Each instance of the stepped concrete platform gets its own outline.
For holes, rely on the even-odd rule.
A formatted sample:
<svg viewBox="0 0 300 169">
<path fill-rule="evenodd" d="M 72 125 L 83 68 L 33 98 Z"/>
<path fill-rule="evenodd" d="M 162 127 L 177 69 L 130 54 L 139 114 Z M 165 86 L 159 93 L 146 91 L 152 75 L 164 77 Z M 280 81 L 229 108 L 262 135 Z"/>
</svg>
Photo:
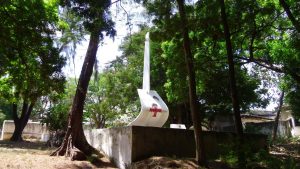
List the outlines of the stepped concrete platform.
<svg viewBox="0 0 300 169">
<path fill-rule="evenodd" d="M 110 157 L 119 168 L 124 169 L 130 168 L 131 163 L 137 161 L 153 156 L 185 157 L 195 157 L 195 146 L 194 135 L 192 130 L 175 129 L 151 127 L 131 126 L 123 127 L 105 129 L 101 129 L 85 130 L 85 134 L 89 143 L 94 147 L 104 152 L 109 157 Z M 204 139 L 205 150 L 208 158 L 216 158 L 222 152 L 224 152 L 224 146 L 231 146 L 236 138 L 235 133 L 206 131 L 203 133 Z M 247 143 L 251 144 L 251 150 L 256 151 L 263 149 L 267 149 L 268 145 L 266 135 L 250 134 L 245 134 Z"/>
</svg>

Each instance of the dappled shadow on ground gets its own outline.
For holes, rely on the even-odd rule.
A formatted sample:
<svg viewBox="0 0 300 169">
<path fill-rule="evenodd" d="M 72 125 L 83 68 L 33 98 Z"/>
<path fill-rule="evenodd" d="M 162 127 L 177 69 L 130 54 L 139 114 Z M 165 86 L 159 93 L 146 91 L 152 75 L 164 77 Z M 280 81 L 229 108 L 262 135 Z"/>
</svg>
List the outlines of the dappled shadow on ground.
<svg viewBox="0 0 300 169">
<path fill-rule="evenodd" d="M 95 169 L 99 168 L 112 169 L 117 169 L 113 166 L 102 166 L 104 165 L 98 166 L 87 163 L 82 163 L 80 164 L 68 164 L 60 166 L 57 166 L 56 169 Z"/>
<path fill-rule="evenodd" d="M 43 150 L 47 150 L 51 149 L 45 144 L 47 143 L 41 142 L 34 142 L 30 141 L 16 142 L 0 140 L 0 147 L 9 148 L 27 149 L 32 149 Z"/>
<path fill-rule="evenodd" d="M 109 159 L 104 156 L 102 158 L 94 157 L 88 159 L 91 161 L 72 161 L 68 158 L 60 156 L 58 157 L 49 156 L 50 152 L 54 149 L 47 147 L 45 143 L 37 142 L 28 142 L 30 141 L 20 142 L 0 141 L 0 168 L 6 166 L 5 168 L 16 169 L 29 169 L 27 168 L 36 169 L 99 169 L 97 168 L 106 169 L 116 169 L 113 164 L 109 160 Z"/>
<path fill-rule="evenodd" d="M 91 162 L 94 166 L 99 167 L 111 168 L 115 168 L 115 165 L 108 160 L 108 159 L 104 157 L 104 158 L 91 160 L 93 161 Z"/>
<path fill-rule="evenodd" d="M 62 157 L 51 157 L 47 155 L 51 150 L 47 147 L 45 143 L 37 142 L 20 142 L 0 141 L 0 157 L 2 157 L 0 161 L 1 166 L 13 166 L 11 168 L 16 168 L 20 169 L 20 166 L 25 166 L 22 168 L 35 168 L 37 165 L 39 169 L 46 168 L 41 166 L 42 163 L 48 169 L 54 168 L 55 169 L 63 169 L 67 168 L 72 169 L 83 169 L 81 168 L 90 169 L 102 168 L 109 169 L 115 169 L 116 167 L 104 156 L 101 158 L 96 158 L 88 159 L 92 162 L 86 161 L 71 161 L 66 158 Z M 154 168 L 167 169 L 174 169 L 178 168 L 193 169 L 199 168 L 194 159 L 187 158 L 185 159 L 181 159 L 169 157 L 152 157 L 147 159 L 140 161 L 134 163 L 132 168 L 137 169 L 150 169 Z M 288 167 L 290 162 L 296 167 L 300 167 L 300 142 L 281 144 L 277 144 L 271 147 L 269 153 L 270 156 L 280 160 Z M 210 161 L 208 167 L 210 169 L 233 169 L 223 161 L 214 160 L 216 161 Z M 258 162 L 256 162 L 249 168 L 254 169 L 266 169 L 269 167 Z"/>
<path fill-rule="evenodd" d="M 42 142 L 38 142 L 26 141 L 18 142 L 6 141 L 0 140 L 0 147 L 11 148 L 28 149 L 46 150 L 47 150 L 51 149 L 46 145 L 46 143 Z"/>
<path fill-rule="evenodd" d="M 271 152 L 280 152 L 284 154 L 285 154 L 298 158 L 300 158 L 300 143 L 291 143 L 289 144 L 278 144 L 274 146 L 271 147 Z"/>
<path fill-rule="evenodd" d="M 93 167 L 87 164 L 79 164 L 81 165 L 75 164 L 66 164 L 68 165 L 58 166 L 57 165 L 56 169 L 84 169 L 82 168 L 87 169 L 93 169 Z"/>
<path fill-rule="evenodd" d="M 290 158 L 292 158 L 299 166 L 300 168 L 300 143 L 298 142 L 299 143 L 295 142 L 297 143 L 294 143 L 278 144 L 270 147 L 270 154 L 275 157 L 280 159 L 283 160 Z"/>
<path fill-rule="evenodd" d="M 62 165 L 54 167 L 56 168 L 54 169 L 67 169 L 65 168 L 72 169 L 99 169 L 97 168 L 106 169 L 117 169 L 114 165 L 105 158 L 100 158 L 102 159 L 93 159 L 92 162 L 86 161 L 77 161 L 77 163 L 67 164 Z"/>
<path fill-rule="evenodd" d="M 190 158 L 182 159 L 166 157 L 152 157 L 141 161 L 135 162 L 132 167 L 134 169 L 151 169 L 155 168 L 160 169 L 199 169 L 199 166 L 197 165 L 195 160 Z M 208 169 L 232 169 L 229 165 L 221 161 L 210 161 L 208 164 Z"/>
<path fill-rule="evenodd" d="M 198 166 L 195 161 L 196 160 L 190 159 L 179 159 L 167 157 L 152 157 L 141 161 L 139 161 L 133 164 L 132 168 L 135 169 L 147 169 L 158 168 L 169 169 L 178 168 L 194 169 L 198 168 Z"/>
</svg>

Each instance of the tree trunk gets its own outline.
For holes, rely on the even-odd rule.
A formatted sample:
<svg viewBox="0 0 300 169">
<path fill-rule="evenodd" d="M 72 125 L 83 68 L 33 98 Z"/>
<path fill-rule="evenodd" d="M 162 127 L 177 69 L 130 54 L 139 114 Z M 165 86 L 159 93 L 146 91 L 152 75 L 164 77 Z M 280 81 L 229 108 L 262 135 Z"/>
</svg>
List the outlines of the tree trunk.
<svg viewBox="0 0 300 169">
<path fill-rule="evenodd" d="M 75 95 L 73 99 L 73 103 L 70 112 L 69 111 L 68 128 L 64 140 L 62 144 L 56 151 L 51 154 L 53 156 L 66 156 L 71 158 L 71 160 L 85 160 L 86 158 L 94 153 L 100 156 L 100 153 L 90 145 L 88 143 L 84 134 L 83 129 L 82 123 L 83 119 L 83 113 L 84 103 L 86 96 L 88 85 L 93 71 L 93 67 L 96 59 L 97 49 L 98 51 L 99 38 L 100 32 L 94 32 L 96 33 L 91 33 L 88 47 L 84 62 L 82 68 L 77 87 Z"/>
<path fill-rule="evenodd" d="M 19 121 L 20 120 L 16 120 L 14 119 L 15 128 L 12 136 L 10 139 L 10 141 L 20 142 L 23 141 L 22 134 L 23 130 L 21 129 L 21 125 Z"/>
<path fill-rule="evenodd" d="M 300 32 L 300 24 L 296 19 L 292 13 L 289 6 L 288 5 L 285 1 L 286 0 L 279 0 L 280 4 L 284 9 L 288 17 L 299 34 Z"/>
<path fill-rule="evenodd" d="M 184 0 L 177 0 L 181 22 L 182 32 L 184 43 L 185 58 L 188 76 L 189 90 L 189 99 L 190 107 L 193 123 L 194 128 L 194 132 L 196 147 L 196 159 L 199 165 L 204 166 L 206 165 L 206 161 L 203 142 L 203 137 L 201 125 L 201 121 L 197 98 L 196 93 L 196 84 L 193 57 L 191 52 L 190 41 L 188 35 L 188 30 L 185 11 L 184 6 Z"/>
<path fill-rule="evenodd" d="M 236 131 L 238 138 L 238 147 L 237 145 L 239 160 L 239 166 L 240 168 L 244 168 L 245 163 L 245 159 L 243 151 L 242 146 L 244 142 L 243 137 L 243 128 L 241 120 L 239 102 L 238 96 L 238 92 L 236 86 L 235 72 L 232 47 L 231 41 L 231 37 L 228 24 L 227 22 L 227 18 L 226 13 L 224 0 L 218 0 L 220 1 L 221 11 L 221 16 L 223 24 L 224 34 L 226 42 L 227 55 L 228 55 L 229 74 L 230 86 L 231 96 L 234 114 Z"/>
<path fill-rule="evenodd" d="M 23 105 L 21 115 L 22 116 L 18 117 L 17 112 L 17 104 L 13 103 L 13 106 L 12 111 L 15 128 L 15 129 L 11 138 L 9 139 L 12 141 L 18 142 L 23 141 L 22 137 L 22 133 L 24 129 L 27 124 L 33 108 L 34 104 L 34 102 L 32 102 L 29 106 L 28 104 L 25 100 L 23 103 Z"/>
<path fill-rule="evenodd" d="M 277 136 L 278 125 L 281 111 L 283 103 L 284 93 L 284 91 L 282 91 L 279 99 L 279 103 L 276 116 L 274 123 L 273 132 L 272 142 L 274 142 L 276 140 Z"/>
</svg>

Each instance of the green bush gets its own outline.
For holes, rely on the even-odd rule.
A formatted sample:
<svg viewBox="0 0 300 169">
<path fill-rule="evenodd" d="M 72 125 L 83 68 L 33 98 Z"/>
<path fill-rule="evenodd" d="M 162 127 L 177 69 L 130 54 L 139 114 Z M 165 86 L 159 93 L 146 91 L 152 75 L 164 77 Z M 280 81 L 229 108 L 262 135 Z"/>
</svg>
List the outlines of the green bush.
<svg viewBox="0 0 300 169">
<path fill-rule="evenodd" d="M 243 149 L 244 154 L 246 158 L 246 169 L 266 168 L 267 169 L 295 169 L 297 168 L 297 164 L 295 160 L 291 157 L 286 158 L 282 159 L 271 155 L 268 151 L 264 150 L 260 150 L 259 152 L 252 152 L 251 149 L 252 146 L 249 144 L 244 144 Z M 223 145 L 221 146 L 223 151 L 220 155 L 220 160 L 226 163 L 231 167 L 234 168 L 238 168 L 238 160 L 237 147 L 235 143 L 230 144 L 232 145 Z"/>
<path fill-rule="evenodd" d="M 6 115 L 3 113 L 2 112 L 0 109 L 0 128 L 2 128 L 3 121 L 6 119 Z"/>
</svg>

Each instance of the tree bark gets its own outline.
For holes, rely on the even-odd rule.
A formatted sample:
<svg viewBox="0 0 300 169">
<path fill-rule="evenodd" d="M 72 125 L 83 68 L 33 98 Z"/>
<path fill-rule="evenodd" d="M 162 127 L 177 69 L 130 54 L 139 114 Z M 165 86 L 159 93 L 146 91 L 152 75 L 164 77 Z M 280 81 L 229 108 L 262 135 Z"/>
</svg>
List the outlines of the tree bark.
<svg viewBox="0 0 300 169">
<path fill-rule="evenodd" d="M 280 4 L 284 9 L 288 17 L 299 34 L 300 32 L 300 24 L 296 19 L 292 13 L 289 6 L 288 5 L 285 1 L 286 0 L 279 0 Z"/>
<path fill-rule="evenodd" d="M 244 168 L 245 164 L 245 159 L 244 154 L 242 148 L 243 142 L 244 144 L 243 133 L 243 128 L 241 120 L 239 102 L 238 93 L 236 85 L 235 73 L 234 62 L 233 50 L 232 48 L 230 31 L 228 26 L 226 13 L 224 0 L 219 0 L 220 2 L 221 12 L 221 16 L 223 24 L 224 34 L 226 42 L 226 46 L 227 52 L 228 57 L 227 57 L 229 68 L 229 74 L 230 86 L 231 96 L 234 114 L 236 131 L 238 139 L 238 147 L 237 145 L 238 150 L 239 162 L 239 166 L 240 168 Z"/>
<path fill-rule="evenodd" d="M 34 102 L 28 105 L 29 104 L 25 101 L 24 100 L 23 105 L 21 115 L 22 116 L 18 117 L 17 112 L 17 104 L 15 103 L 13 103 L 13 106 L 12 111 L 15 128 L 15 129 L 11 138 L 9 139 L 12 141 L 19 142 L 23 141 L 22 134 L 23 131 L 28 122 L 30 116 L 33 109 L 34 103 Z"/>
<path fill-rule="evenodd" d="M 189 99 L 190 107 L 193 123 L 194 129 L 194 133 L 196 145 L 196 159 L 199 165 L 205 166 L 206 165 L 206 161 L 203 142 L 203 137 L 201 125 L 201 121 L 197 98 L 196 93 L 196 84 L 194 66 L 193 56 L 191 51 L 190 42 L 188 35 L 188 29 L 185 11 L 184 6 L 184 0 L 177 0 L 181 22 L 182 32 L 184 43 L 185 58 L 188 76 L 189 90 Z"/>
<path fill-rule="evenodd" d="M 279 121 L 281 111 L 283 103 L 284 93 L 284 91 L 282 91 L 279 99 L 279 103 L 275 119 L 273 129 L 273 133 L 272 142 L 273 142 L 275 141 L 277 137 L 277 133 Z"/>
<path fill-rule="evenodd" d="M 62 144 L 56 151 L 51 154 L 53 156 L 66 156 L 71 158 L 71 160 L 85 160 L 89 156 L 93 154 L 101 155 L 100 153 L 90 145 L 87 141 L 83 131 L 82 120 L 83 122 L 83 113 L 84 103 L 86 96 L 88 85 L 92 74 L 98 48 L 100 32 L 95 31 L 97 32 L 91 33 L 88 47 L 87 51 L 78 82 L 76 91 L 71 109 L 69 113 L 68 128 L 64 140 Z"/>
</svg>

